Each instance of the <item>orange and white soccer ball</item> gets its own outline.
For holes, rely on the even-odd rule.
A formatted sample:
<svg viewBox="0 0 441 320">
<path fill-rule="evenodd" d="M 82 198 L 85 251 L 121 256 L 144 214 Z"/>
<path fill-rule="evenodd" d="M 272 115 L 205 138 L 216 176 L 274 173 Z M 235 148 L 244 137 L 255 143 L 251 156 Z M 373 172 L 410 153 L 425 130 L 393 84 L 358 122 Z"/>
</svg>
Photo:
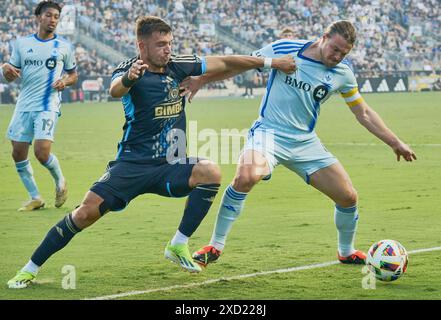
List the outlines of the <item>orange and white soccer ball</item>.
<svg viewBox="0 0 441 320">
<path fill-rule="evenodd" d="M 401 277 L 406 271 L 408 264 L 408 255 L 406 250 L 398 241 L 385 239 L 377 242 L 372 245 L 369 250 L 367 256 L 366 264 L 368 268 L 375 276 L 378 280 L 385 281 L 394 281 Z"/>
</svg>

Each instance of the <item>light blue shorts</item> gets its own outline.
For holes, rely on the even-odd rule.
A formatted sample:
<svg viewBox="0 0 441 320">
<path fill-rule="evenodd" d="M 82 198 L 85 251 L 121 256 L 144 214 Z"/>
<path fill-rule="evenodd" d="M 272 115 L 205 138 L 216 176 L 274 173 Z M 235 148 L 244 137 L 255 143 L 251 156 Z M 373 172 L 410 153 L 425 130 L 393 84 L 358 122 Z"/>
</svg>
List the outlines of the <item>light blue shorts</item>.
<svg viewBox="0 0 441 320">
<path fill-rule="evenodd" d="M 32 143 L 33 139 L 38 139 L 54 141 L 54 137 L 55 129 L 60 113 L 55 111 L 35 111 L 25 112 L 15 111 L 12 118 L 7 131 L 7 136 L 9 140 L 20 142 L 27 142 Z"/>
<path fill-rule="evenodd" d="M 311 175 L 317 171 L 338 162 L 335 156 L 324 147 L 316 134 L 312 134 L 308 139 L 299 141 L 293 138 L 280 135 L 273 129 L 263 127 L 263 126 L 256 125 L 250 129 L 247 141 L 243 150 L 255 150 L 262 154 L 266 159 L 271 173 L 278 164 L 281 164 L 290 170 L 295 172 L 309 184 Z"/>
</svg>

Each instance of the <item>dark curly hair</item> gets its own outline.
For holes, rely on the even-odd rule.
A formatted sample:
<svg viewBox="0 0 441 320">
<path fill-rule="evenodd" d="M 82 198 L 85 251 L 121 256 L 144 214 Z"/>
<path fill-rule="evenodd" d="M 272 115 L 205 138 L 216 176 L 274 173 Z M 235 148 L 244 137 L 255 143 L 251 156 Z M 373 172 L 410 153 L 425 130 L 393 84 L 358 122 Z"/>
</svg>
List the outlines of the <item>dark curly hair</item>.
<svg viewBox="0 0 441 320">
<path fill-rule="evenodd" d="M 62 9 L 61 7 L 58 3 L 48 0 L 50 1 L 41 1 L 37 6 L 34 12 L 36 16 L 40 16 L 43 12 L 49 8 L 53 8 L 59 11 L 60 14 Z"/>
</svg>

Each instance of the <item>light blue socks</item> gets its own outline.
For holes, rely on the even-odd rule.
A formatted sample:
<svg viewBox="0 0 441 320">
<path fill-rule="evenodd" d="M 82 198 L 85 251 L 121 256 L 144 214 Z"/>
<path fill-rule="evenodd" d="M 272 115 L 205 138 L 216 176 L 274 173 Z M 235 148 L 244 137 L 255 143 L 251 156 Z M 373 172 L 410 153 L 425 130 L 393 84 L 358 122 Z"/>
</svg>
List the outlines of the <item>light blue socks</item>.
<svg viewBox="0 0 441 320">
<path fill-rule="evenodd" d="M 57 158 L 54 154 L 50 154 L 49 158 L 47 162 L 42 164 L 43 166 L 47 168 L 54 179 L 55 180 L 56 188 L 59 190 L 64 186 L 65 180 L 63 175 L 61 169 L 59 162 Z"/>
<path fill-rule="evenodd" d="M 40 194 L 37 187 L 35 180 L 33 176 L 33 170 L 31 165 L 28 159 L 25 160 L 20 162 L 15 162 L 16 169 L 25 187 L 32 199 L 35 199 L 40 198 Z"/>
<path fill-rule="evenodd" d="M 336 226 L 338 231 L 338 249 L 340 256 L 346 257 L 351 255 L 355 251 L 354 246 L 354 242 L 358 219 L 358 213 L 357 206 L 346 208 L 341 207 L 336 204 L 334 217 Z"/>
<path fill-rule="evenodd" d="M 218 250 L 222 251 L 225 245 L 226 239 L 229 233 L 234 222 L 238 217 L 243 209 L 247 193 L 239 192 L 235 190 L 230 184 L 225 191 L 222 200 L 219 210 L 215 226 L 210 244 Z"/>
</svg>

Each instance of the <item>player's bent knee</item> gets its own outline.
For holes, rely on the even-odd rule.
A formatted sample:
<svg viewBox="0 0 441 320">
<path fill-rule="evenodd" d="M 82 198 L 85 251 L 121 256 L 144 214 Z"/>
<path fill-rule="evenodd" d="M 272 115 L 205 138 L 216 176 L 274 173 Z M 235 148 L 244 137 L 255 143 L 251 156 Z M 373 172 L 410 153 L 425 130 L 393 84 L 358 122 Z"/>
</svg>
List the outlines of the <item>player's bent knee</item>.
<svg viewBox="0 0 441 320">
<path fill-rule="evenodd" d="M 356 190 L 352 188 L 352 189 L 347 190 L 338 202 L 337 204 L 342 207 L 347 208 L 357 205 L 358 197 L 357 191 Z"/>
<path fill-rule="evenodd" d="M 15 162 L 20 162 L 26 160 L 28 157 L 28 153 L 30 144 L 28 143 L 23 142 L 11 141 L 12 145 L 12 158 L 13 158 Z"/>
<path fill-rule="evenodd" d="M 15 150 L 13 150 L 12 153 L 12 157 L 14 161 L 15 162 L 19 162 L 23 161 L 27 159 L 27 154 L 24 152 L 19 151 Z"/>
<path fill-rule="evenodd" d="M 211 161 L 207 160 L 201 160 L 195 167 L 193 174 L 198 183 L 220 183 L 221 181 L 221 171 L 218 165 Z"/>
<path fill-rule="evenodd" d="M 242 174 L 240 173 L 234 178 L 233 183 L 233 187 L 236 191 L 241 192 L 250 192 L 253 187 L 260 181 L 261 177 L 256 175 L 246 174 Z"/>
<path fill-rule="evenodd" d="M 49 159 L 49 152 L 37 150 L 34 154 L 35 154 L 35 156 L 40 163 L 43 164 L 47 163 L 47 162 Z"/>
<path fill-rule="evenodd" d="M 97 206 L 95 205 L 87 205 L 83 203 L 80 207 L 79 207 L 72 213 L 72 217 L 75 224 L 78 228 L 82 229 L 86 228 L 91 225 L 98 220 L 101 216 L 101 215 Z"/>
<path fill-rule="evenodd" d="M 210 182 L 215 183 L 220 183 L 221 181 L 221 171 L 218 165 L 217 165 L 213 163 L 208 166 L 207 178 L 210 179 Z"/>
<path fill-rule="evenodd" d="M 102 216 L 109 212 L 110 211 L 122 211 L 127 206 L 126 202 L 116 197 L 107 197 L 109 198 L 105 198 L 103 202 L 99 205 L 99 212 L 101 216 Z"/>
<path fill-rule="evenodd" d="M 127 206 L 127 202 L 104 190 L 99 188 L 95 187 L 95 189 L 93 188 L 87 193 L 85 198 L 83 201 L 81 206 L 86 206 L 96 208 L 98 211 L 100 216 L 104 215 L 110 211 L 121 211 Z"/>
</svg>

